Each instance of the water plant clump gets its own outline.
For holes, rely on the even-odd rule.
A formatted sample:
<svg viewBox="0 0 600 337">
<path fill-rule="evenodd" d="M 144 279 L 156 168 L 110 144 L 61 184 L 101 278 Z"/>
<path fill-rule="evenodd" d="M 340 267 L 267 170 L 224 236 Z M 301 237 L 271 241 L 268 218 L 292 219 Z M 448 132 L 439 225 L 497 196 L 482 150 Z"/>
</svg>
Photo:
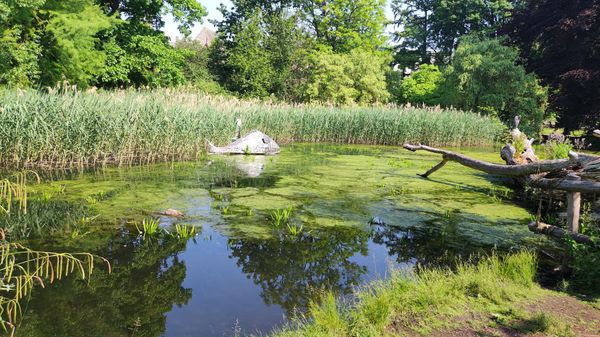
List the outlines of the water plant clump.
<svg viewBox="0 0 600 337">
<path fill-rule="evenodd" d="M 288 224 L 290 223 L 286 224 L 287 230 L 287 234 L 293 237 L 297 237 L 297 236 L 302 234 L 304 229 L 304 227 L 301 223 L 300 225 L 294 224 Z"/>
<path fill-rule="evenodd" d="M 35 91 L 17 92 L 7 90 L 0 93 L 0 104 L 3 109 L 0 120 L 5 136 L 0 139 L 0 161 L 4 166 L 19 167 L 29 166 L 52 167 L 139 163 L 146 163 L 201 158 L 205 152 L 205 139 L 211 139 L 218 143 L 230 142 L 234 118 L 242 118 L 246 127 L 259 129 L 272 136 L 276 141 L 323 142 L 398 145 L 408 142 L 420 142 L 436 146 L 479 146 L 492 145 L 505 128 L 496 119 L 456 110 L 389 106 L 336 108 L 332 106 L 279 104 L 212 97 L 201 93 L 169 90 L 144 91 L 130 91 L 69 94 L 63 93 L 43 93 Z"/>
<path fill-rule="evenodd" d="M 270 216 L 272 225 L 276 228 L 280 228 L 283 224 L 287 224 L 294 211 L 293 207 L 289 207 L 284 209 L 278 209 L 271 211 Z"/>
<path fill-rule="evenodd" d="M 198 230 L 196 226 L 177 224 L 175 226 L 175 230 L 176 231 L 168 233 L 172 236 L 180 240 L 185 241 L 198 235 Z"/>
<path fill-rule="evenodd" d="M 143 239 L 152 238 L 158 236 L 160 233 L 159 220 L 157 219 L 143 219 L 140 227 L 136 222 L 135 226 L 138 231 L 139 235 L 141 235 Z"/>
</svg>

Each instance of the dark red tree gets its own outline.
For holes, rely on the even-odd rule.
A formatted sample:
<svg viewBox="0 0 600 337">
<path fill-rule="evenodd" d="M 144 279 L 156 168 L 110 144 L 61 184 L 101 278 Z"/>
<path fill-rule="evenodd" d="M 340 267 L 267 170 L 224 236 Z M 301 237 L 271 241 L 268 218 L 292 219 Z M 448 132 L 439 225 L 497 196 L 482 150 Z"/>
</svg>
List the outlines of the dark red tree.
<svg viewBox="0 0 600 337">
<path fill-rule="evenodd" d="M 513 16 L 513 20 L 504 29 L 511 41 L 519 46 L 528 69 L 537 73 L 544 83 L 551 87 L 550 108 L 558 112 L 560 125 L 569 130 L 580 128 L 590 129 L 600 124 L 600 0 L 531 0 Z"/>
</svg>

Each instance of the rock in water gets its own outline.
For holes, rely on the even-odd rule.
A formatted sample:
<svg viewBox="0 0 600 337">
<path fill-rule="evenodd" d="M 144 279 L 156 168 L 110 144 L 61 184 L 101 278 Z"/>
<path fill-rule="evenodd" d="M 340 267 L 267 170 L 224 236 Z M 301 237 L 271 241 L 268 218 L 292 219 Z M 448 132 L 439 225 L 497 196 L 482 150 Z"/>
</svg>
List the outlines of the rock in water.
<svg viewBox="0 0 600 337">
<path fill-rule="evenodd" d="M 272 139 L 268 136 L 260 131 L 254 130 L 243 137 L 224 147 L 218 147 L 209 142 L 208 154 L 238 154 L 261 155 L 271 155 L 279 153 L 280 151 L 279 145 Z"/>
<path fill-rule="evenodd" d="M 593 133 L 594 136 L 599 137 L 600 137 L 600 130 L 594 130 Z"/>
</svg>

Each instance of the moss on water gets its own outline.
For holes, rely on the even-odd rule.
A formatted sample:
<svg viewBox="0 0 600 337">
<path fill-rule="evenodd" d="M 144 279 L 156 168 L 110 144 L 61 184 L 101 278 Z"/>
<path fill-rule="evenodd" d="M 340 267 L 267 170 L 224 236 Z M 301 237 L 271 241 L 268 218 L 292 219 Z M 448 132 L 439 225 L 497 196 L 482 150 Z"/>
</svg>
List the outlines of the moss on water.
<svg viewBox="0 0 600 337">
<path fill-rule="evenodd" d="M 478 244 L 505 244 L 531 237 L 524 224 L 531 216 L 526 210 L 510 201 L 510 190 L 498 184 L 498 180 L 451 162 L 428 179 L 416 176 L 440 161 L 439 156 L 427 153 L 413 153 L 394 147 L 350 146 L 311 144 L 296 145 L 285 147 L 278 157 L 211 157 L 209 162 L 165 164 L 127 168 L 111 168 L 76 176 L 71 179 L 54 181 L 36 187 L 37 195 L 62 188 L 62 193 L 58 197 L 87 204 L 91 215 L 98 215 L 97 224 L 118 223 L 123 220 L 138 220 L 170 207 L 198 217 L 198 221 L 218 226 L 221 230 L 243 236 L 266 237 L 273 234 L 269 217 L 272 210 L 293 208 L 295 220 L 310 228 L 338 226 L 369 228 L 368 221 L 376 216 L 387 224 L 406 230 L 421 230 L 430 227 L 432 222 L 443 223 L 451 212 L 461 235 Z M 468 155 L 481 159 L 498 161 L 497 150 L 468 151 Z"/>
</svg>

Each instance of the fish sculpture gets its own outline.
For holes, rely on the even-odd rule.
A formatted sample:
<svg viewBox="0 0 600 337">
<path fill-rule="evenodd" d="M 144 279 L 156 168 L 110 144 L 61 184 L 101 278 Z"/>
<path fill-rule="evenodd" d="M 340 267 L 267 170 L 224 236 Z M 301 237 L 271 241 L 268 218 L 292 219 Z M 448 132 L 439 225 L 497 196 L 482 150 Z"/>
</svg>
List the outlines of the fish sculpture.
<svg viewBox="0 0 600 337">
<path fill-rule="evenodd" d="M 209 142 L 208 149 L 208 154 L 236 154 L 259 155 L 273 155 L 280 152 L 280 147 L 274 140 L 265 134 L 257 130 L 253 130 L 245 136 L 238 139 L 226 146 L 222 147 L 218 147 Z"/>
</svg>

